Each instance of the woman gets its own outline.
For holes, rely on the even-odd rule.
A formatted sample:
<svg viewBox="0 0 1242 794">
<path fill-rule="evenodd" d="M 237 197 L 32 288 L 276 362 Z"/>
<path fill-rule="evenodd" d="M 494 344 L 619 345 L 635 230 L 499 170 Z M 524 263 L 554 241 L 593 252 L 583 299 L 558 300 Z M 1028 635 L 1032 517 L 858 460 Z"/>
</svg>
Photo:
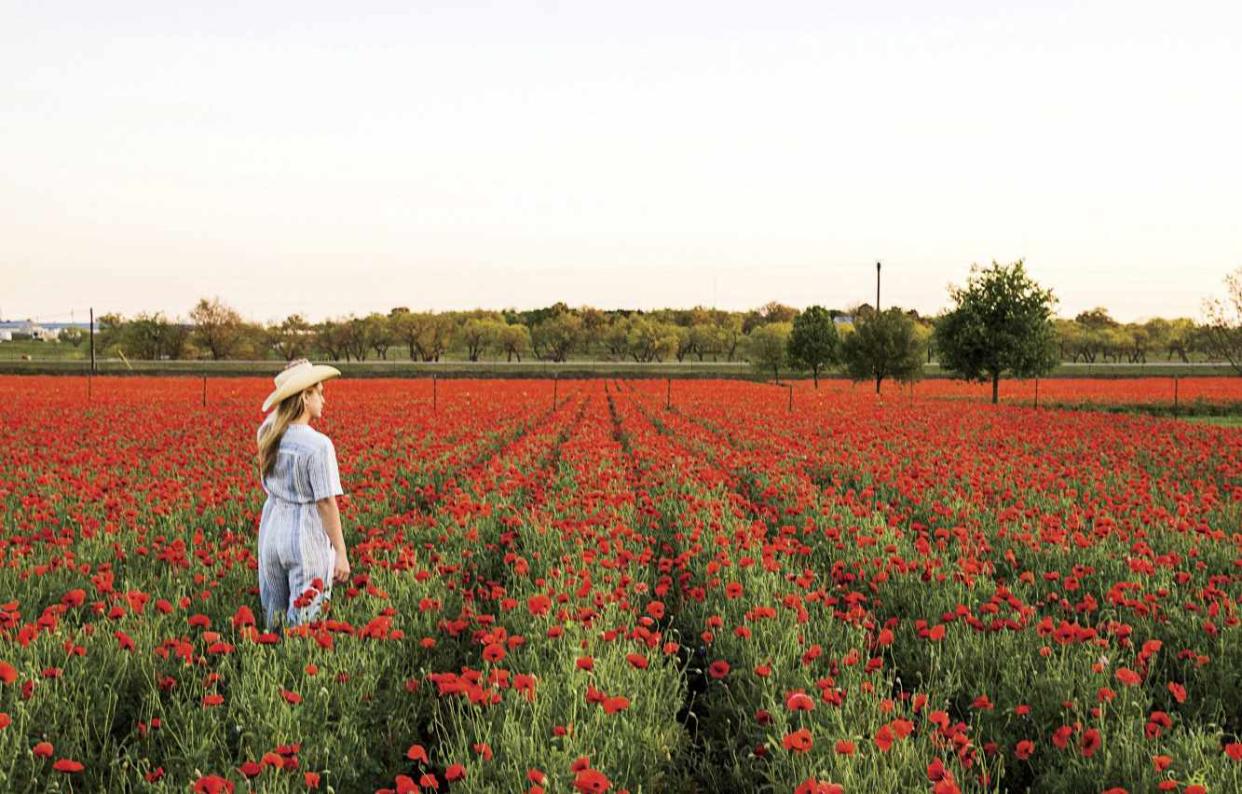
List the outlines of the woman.
<svg viewBox="0 0 1242 794">
<path fill-rule="evenodd" d="M 268 631 L 272 630 L 283 620 L 295 626 L 313 619 L 330 596 L 332 583 L 347 581 L 350 571 L 336 497 L 342 493 L 333 441 L 310 426 L 310 420 L 321 418 L 324 406 L 323 382 L 342 374 L 333 367 L 298 359 L 289 363 L 275 378 L 276 389 L 266 399 L 261 410 L 277 405 L 258 428 L 258 461 L 262 484 L 267 496 L 259 526 L 259 590 Z"/>
</svg>

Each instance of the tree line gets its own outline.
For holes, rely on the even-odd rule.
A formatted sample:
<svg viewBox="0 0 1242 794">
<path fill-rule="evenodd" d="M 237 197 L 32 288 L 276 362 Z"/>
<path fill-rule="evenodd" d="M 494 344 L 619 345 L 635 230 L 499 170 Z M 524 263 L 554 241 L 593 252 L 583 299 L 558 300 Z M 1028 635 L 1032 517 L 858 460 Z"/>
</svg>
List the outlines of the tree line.
<svg viewBox="0 0 1242 794">
<path fill-rule="evenodd" d="M 1030 279 L 1021 260 L 1008 265 L 973 266 L 966 286 L 949 288 L 953 307 L 933 318 L 894 306 L 880 312 L 868 304 L 841 309 L 812 306 L 802 310 L 776 302 L 742 312 L 701 307 L 647 311 L 571 307 L 562 302 L 534 310 L 417 312 L 403 306 L 362 316 L 350 315 L 312 323 L 296 313 L 277 323 L 253 323 L 218 298 L 201 298 L 184 320 L 155 312 L 128 317 L 112 312 L 98 318 L 97 345 L 103 354 L 142 359 L 290 359 L 302 357 L 349 361 L 406 359 L 428 363 L 457 358 L 472 361 L 567 361 L 573 358 L 634 362 L 745 361 L 778 380 L 784 372 L 807 372 L 815 379 L 838 366 L 857 380 L 911 379 L 920 376 L 925 362 L 937 361 L 945 369 L 967 378 L 998 381 L 1002 375 L 1028 377 L 1040 374 L 1060 362 L 1145 364 L 1151 358 L 1189 362 L 1193 359 L 1225 360 L 1242 369 L 1242 269 L 1227 278 L 1227 299 L 1207 302 L 1208 322 L 1200 324 L 1188 318 L 1157 318 L 1141 323 L 1118 323 L 1102 306 L 1065 319 L 1054 316 L 1056 297 Z M 78 346 L 85 340 L 80 329 L 65 329 L 61 339 Z"/>
</svg>

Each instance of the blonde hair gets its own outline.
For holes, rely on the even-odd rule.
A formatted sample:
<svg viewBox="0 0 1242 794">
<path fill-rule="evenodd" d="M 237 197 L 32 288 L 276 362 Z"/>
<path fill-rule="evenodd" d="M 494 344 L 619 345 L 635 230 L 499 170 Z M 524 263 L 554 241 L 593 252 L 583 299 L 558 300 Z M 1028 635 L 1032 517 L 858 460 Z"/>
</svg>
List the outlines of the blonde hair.
<svg viewBox="0 0 1242 794">
<path fill-rule="evenodd" d="M 258 441 L 258 451 L 257 460 L 261 479 L 265 479 L 274 469 L 280 442 L 289 424 L 302 415 L 305 410 L 305 393 L 322 388 L 322 380 L 307 389 L 284 398 L 278 405 L 274 412 L 274 418 L 264 429 Z M 285 369 L 304 363 L 307 359 L 296 359 L 288 363 Z"/>
</svg>

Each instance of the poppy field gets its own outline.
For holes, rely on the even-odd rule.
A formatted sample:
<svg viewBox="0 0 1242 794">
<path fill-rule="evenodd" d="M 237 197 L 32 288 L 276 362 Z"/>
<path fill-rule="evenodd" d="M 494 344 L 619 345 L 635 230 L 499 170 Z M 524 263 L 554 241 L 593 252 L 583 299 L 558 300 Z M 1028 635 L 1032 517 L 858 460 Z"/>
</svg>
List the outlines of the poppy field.
<svg viewBox="0 0 1242 794">
<path fill-rule="evenodd" d="M 321 430 L 334 439 L 345 496 L 339 501 L 353 572 L 313 624 L 267 633 L 259 615 L 256 532 L 264 497 L 256 472 L 254 436 L 271 379 L 198 379 L 3 377 L 0 381 L 0 790 L 156 792 L 961 792 L 1229 792 L 1242 790 L 1242 431 L 1150 417 L 989 405 L 973 391 L 928 383 L 883 393 L 838 382 L 785 388 L 742 381 L 339 380 L 328 383 Z M 1234 378 L 1210 385 L 1236 400 Z M 1142 389 L 1112 384 L 1129 400 Z"/>
</svg>

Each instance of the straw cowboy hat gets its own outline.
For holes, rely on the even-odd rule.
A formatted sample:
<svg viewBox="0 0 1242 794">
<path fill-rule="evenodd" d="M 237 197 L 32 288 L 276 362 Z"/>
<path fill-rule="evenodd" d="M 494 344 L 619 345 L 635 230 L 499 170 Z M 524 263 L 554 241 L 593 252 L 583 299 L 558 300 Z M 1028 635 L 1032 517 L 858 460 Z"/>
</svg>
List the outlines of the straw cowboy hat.
<svg viewBox="0 0 1242 794">
<path fill-rule="evenodd" d="M 267 412 L 271 406 L 320 382 L 340 376 L 341 372 L 334 367 L 326 365 L 313 365 L 306 359 L 297 359 L 289 363 L 274 379 L 276 388 L 264 401 L 262 411 Z"/>
</svg>

